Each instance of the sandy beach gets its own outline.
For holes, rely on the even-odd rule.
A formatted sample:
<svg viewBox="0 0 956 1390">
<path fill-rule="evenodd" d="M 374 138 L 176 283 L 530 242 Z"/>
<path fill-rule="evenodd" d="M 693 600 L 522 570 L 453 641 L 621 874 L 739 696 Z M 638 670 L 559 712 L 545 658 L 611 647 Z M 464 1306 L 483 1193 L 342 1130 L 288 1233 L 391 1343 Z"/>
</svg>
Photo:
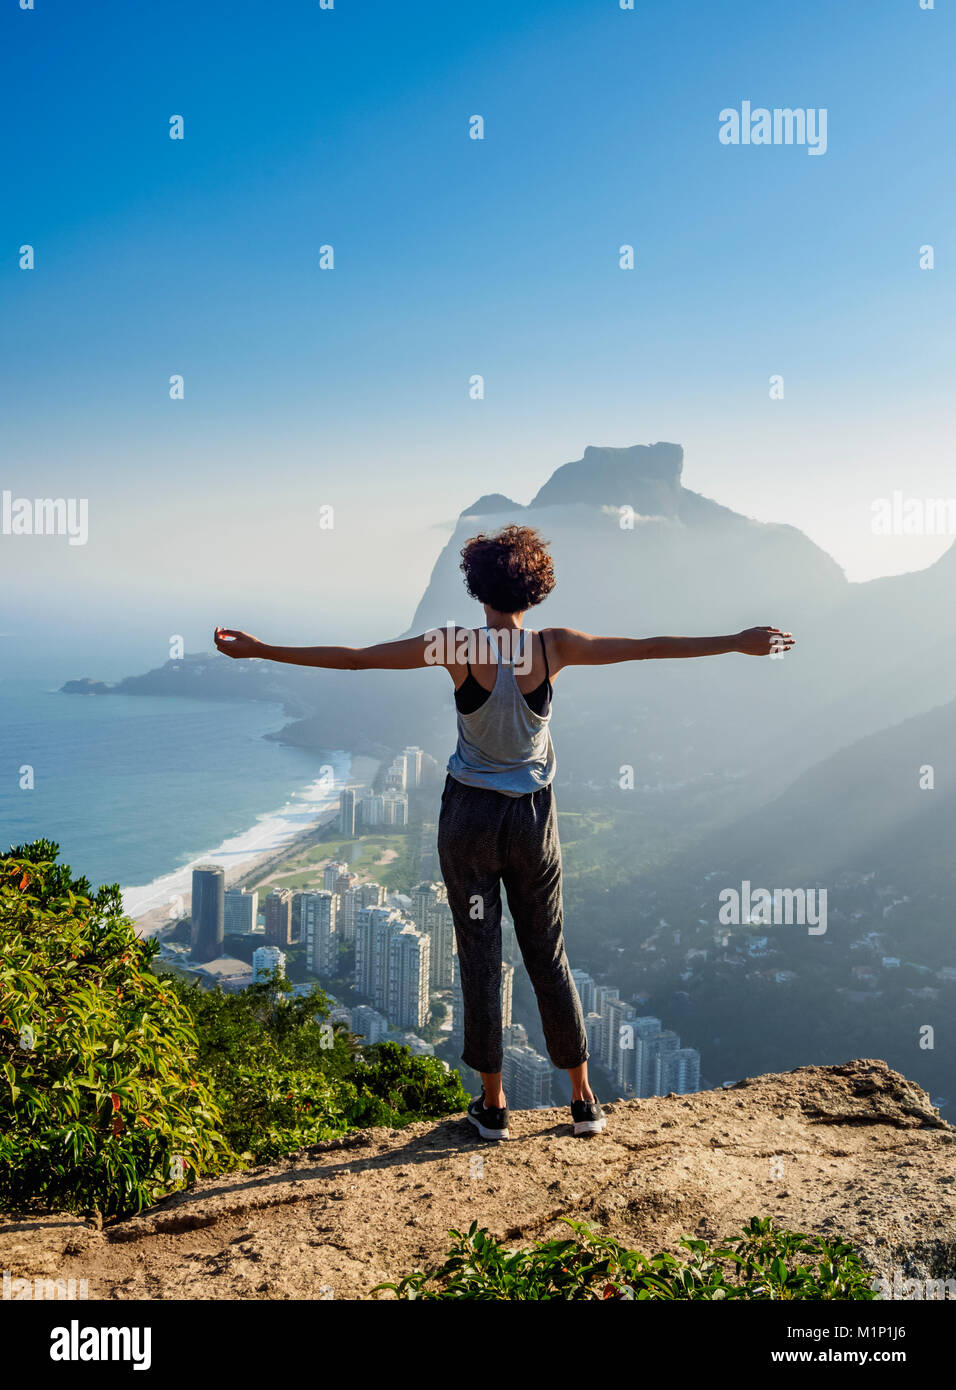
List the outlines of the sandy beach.
<svg viewBox="0 0 956 1390">
<path fill-rule="evenodd" d="M 321 829 L 337 817 L 340 792 L 348 788 L 361 793 L 370 787 L 379 766 L 378 760 L 362 756 L 349 756 L 345 776 L 337 775 L 335 788 L 324 789 L 315 784 L 303 793 L 299 802 L 290 802 L 279 811 L 266 815 L 255 827 L 225 841 L 217 848 L 202 853 L 180 868 L 144 886 L 123 889 L 124 908 L 136 925 L 138 936 L 152 936 L 190 911 L 192 870 L 199 864 L 209 862 L 223 865 L 227 888 L 244 886 L 249 880 L 257 881 L 280 866 L 283 861 L 309 844 Z"/>
</svg>

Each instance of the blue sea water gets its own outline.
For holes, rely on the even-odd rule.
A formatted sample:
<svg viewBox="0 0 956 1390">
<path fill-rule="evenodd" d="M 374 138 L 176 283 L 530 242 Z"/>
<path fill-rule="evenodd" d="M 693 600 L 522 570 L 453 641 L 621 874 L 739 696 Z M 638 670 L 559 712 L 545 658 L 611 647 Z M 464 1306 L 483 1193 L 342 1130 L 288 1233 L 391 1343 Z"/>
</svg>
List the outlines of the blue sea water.
<svg viewBox="0 0 956 1390">
<path fill-rule="evenodd" d="M 335 763 L 337 776 L 349 766 L 347 754 L 329 757 L 263 739 L 288 721 L 281 707 L 248 701 L 229 702 L 132 695 L 80 696 L 59 693 L 51 680 L 17 680 L 0 678 L 0 849 L 42 837 L 59 842 L 62 860 L 94 884 L 118 882 L 123 886 L 148 884 L 275 815 L 300 796 L 317 807 L 318 798 L 307 790 L 327 763 Z M 21 767 L 33 767 L 34 790 L 21 790 Z"/>
</svg>

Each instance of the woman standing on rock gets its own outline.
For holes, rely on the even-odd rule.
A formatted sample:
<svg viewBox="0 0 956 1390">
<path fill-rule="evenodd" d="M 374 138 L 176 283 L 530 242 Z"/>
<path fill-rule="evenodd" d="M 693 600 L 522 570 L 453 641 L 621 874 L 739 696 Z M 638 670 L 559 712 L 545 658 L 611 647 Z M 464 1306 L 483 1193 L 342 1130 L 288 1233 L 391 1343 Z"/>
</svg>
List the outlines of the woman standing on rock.
<svg viewBox="0 0 956 1390">
<path fill-rule="evenodd" d="M 363 648 L 269 646 L 241 631 L 216 628 L 215 644 L 227 656 L 343 670 L 445 668 L 454 684 L 459 742 L 448 763 L 438 828 L 438 852 L 455 928 L 464 1011 L 463 1061 L 481 1075 L 482 1093 L 468 1108 L 468 1118 L 486 1140 L 509 1138 L 509 1115 L 502 1085 L 501 958 L 501 885 L 505 888 L 517 941 L 536 995 L 549 1057 L 572 1080 L 572 1127 L 577 1136 L 601 1132 L 607 1123 L 587 1080 L 588 1047 L 580 1001 L 570 973 L 563 940 L 560 851 L 553 787 L 555 757 L 549 730 L 553 679 L 565 667 L 738 652 L 758 656 L 791 648 L 792 636 L 772 627 L 755 627 L 731 636 L 630 638 L 594 636 L 565 628 L 525 631 L 524 614 L 546 598 L 556 582 L 547 544 L 534 529 L 515 525 L 470 539 L 461 551 L 466 591 L 484 607 L 487 625 L 477 630 L 453 627 Z"/>
</svg>

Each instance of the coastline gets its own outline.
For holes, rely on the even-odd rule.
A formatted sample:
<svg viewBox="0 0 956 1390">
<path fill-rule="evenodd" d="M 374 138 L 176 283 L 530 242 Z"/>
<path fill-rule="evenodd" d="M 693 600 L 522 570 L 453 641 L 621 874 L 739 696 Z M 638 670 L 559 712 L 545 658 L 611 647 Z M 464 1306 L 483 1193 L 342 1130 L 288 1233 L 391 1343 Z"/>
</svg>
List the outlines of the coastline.
<svg viewBox="0 0 956 1390">
<path fill-rule="evenodd" d="M 363 755 L 346 754 L 347 770 L 340 773 L 336 754 L 336 786 L 319 794 L 319 782 L 313 783 L 300 794 L 306 799 L 297 806 L 291 801 L 279 810 L 266 814 L 250 829 L 226 840 L 219 846 L 192 857 L 187 864 L 144 885 L 122 887 L 124 910 L 133 920 L 140 937 L 154 936 L 179 915 L 188 915 L 191 898 L 191 876 L 193 868 L 202 863 L 213 862 L 224 865 L 226 888 L 243 886 L 246 880 L 259 878 L 271 868 L 276 867 L 291 853 L 306 846 L 322 828 L 337 816 L 340 792 L 345 789 L 363 790 L 371 785 L 380 764 L 379 760 Z"/>
</svg>

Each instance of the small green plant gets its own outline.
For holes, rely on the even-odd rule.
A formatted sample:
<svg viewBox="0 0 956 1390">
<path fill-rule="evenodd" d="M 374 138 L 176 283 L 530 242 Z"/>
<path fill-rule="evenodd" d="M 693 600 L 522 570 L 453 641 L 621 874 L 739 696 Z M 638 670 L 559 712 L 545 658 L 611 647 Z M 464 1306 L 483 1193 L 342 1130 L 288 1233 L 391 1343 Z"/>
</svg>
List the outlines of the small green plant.
<svg viewBox="0 0 956 1390">
<path fill-rule="evenodd" d="M 189 1014 L 166 983 L 148 968 L 158 947 L 139 938 L 123 913 L 118 886 L 103 886 L 94 893 L 86 879 L 74 879 L 68 866 L 57 863 L 58 846 L 42 839 L 0 857 L 0 1207 L 16 1211 L 40 1206 L 117 1216 L 136 1211 L 205 1172 L 218 1172 L 236 1160 L 221 1136 L 221 1115 L 196 1065 L 197 1041 Z"/>
<path fill-rule="evenodd" d="M 712 1247 L 705 1241 L 687 1238 L 680 1243 L 689 1253 L 684 1259 L 664 1252 L 650 1258 L 592 1230 L 585 1224 L 565 1219 L 576 1238 L 540 1243 L 530 1249 L 507 1250 L 474 1222 L 467 1233 L 449 1232 L 454 1242 L 441 1266 L 411 1273 L 396 1283 L 378 1284 L 372 1292 L 391 1290 L 399 1299 L 473 1299 L 489 1301 L 536 1300 L 588 1301 L 593 1300 L 870 1300 L 876 1297 L 869 1274 L 850 1245 L 776 1228 L 770 1219 L 753 1217 L 740 1236 Z"/>
</svg>

